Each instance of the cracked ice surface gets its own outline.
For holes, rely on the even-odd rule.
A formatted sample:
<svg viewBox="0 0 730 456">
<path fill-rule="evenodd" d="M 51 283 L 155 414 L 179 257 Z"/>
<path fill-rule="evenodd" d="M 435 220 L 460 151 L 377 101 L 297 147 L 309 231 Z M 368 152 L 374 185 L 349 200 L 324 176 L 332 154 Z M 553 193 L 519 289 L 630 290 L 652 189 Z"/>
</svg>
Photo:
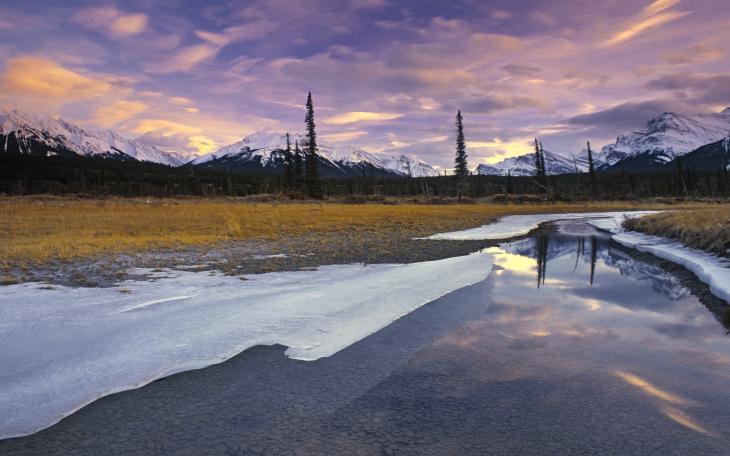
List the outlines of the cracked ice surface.
<svg viewBox="0 0 730 456">
<path fill-rule="evenodd" d="M 491 273 L 493 259 L 490 254 L 481 253 L 435 261 L 409 264 L 323 266 L 316 270 L 249 275 L 246 280 L 209 272 L 166 271 L 155 275 L 155 281 L 126 281 L 112 288 L 89 288 L 49 287 L 36 283 L 4 286 L 0 295 L 0 346 L 6 348 L 0 352 L 0 438 L 29 434 L 51 425 L 84 405 L 108 394 L 141 386 L 164 376 L 221 362 L 255 345 L 281 344 L 288 346 L 287 355 L 300 360 L 313 360 L 331 355 L 386 326 L 393 321 L 448 293 L 483 280 Z"/>
</svg>

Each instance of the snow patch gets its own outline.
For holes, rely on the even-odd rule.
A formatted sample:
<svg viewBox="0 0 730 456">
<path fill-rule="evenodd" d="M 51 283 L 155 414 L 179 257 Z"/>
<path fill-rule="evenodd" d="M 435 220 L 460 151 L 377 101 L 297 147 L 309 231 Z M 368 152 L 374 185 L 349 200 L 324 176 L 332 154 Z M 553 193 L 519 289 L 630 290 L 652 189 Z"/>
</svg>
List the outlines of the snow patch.
<svg viewBox="0 0 730 456">
<path fill-rule="evenodd" d="M 612 239 L 622 245 L 642 252 L 649 253 L 659 258 L 681 265 L 692 272 L 704 283 L 708 285 L 712 294 L 730 304 L 730 261 L 713 255 L 701 250 L 688 247 L 680 242 L 669 238 L 649 235 L 633 231 L 624 230 L 621 219 L 613 220 L 592 220 L 588 222 L 595 227 L 612 233 Z"/>
<path fill-rule="evenodd" d="M 80 288 L 58 287 L 50 291 L 38 283 L 4 286 L 0 298 L 0 346 L 13 348 L 0 351 L 0 439 L 30 434 L 48 426 L 96 399 L 112 393 L 141 386 L 164 376 L 221 362 L 255 345 L 283 344 L 289 347 L 286 353 L 290 358 L 312 360 L 331 355 L 381 329 L 402 316 L 448 293 L 484 280 L 491 272 L 493 258 L 487 252 L 435 261 L 410 264 L 352 265 L 323 266 L 316 270 L 249 275 L 245 281 L 218 273 L 167 270 L 154 281 L 126 281 L 113 288 Z"/>
<path fill-rule="evenodd" d="M 730 261 L 710 254 L 704 251 L 687 247 L 680 242 L 666 238 L 629 231 L 614 234 L 611 239 L 627 247 L 651 254 L 662 259 L 681 265 L 692 272 L 704 283 L 708 285 L 712 294 L 725 301 L 730 303 Z"/>
<path fill-rule="evenodd" d="M 280 253 L 282 254 L 278 254 L 258 255 L 253 255 L 251 258 L 255 260 L 278 259 L 276 258 L 288 258 L 287 254 Z"/>
</svg>

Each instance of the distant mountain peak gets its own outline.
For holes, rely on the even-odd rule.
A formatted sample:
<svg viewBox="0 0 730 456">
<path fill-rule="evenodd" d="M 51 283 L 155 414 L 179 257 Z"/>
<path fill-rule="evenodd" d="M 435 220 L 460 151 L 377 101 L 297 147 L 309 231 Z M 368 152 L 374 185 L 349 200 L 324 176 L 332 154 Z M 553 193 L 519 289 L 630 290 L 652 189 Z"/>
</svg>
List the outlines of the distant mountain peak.
<svg viewBox="0 0 730 456">
<path fill-rule="evenodd" d="M 325 165 L 333 170 L 339 169 L 344 173 L 355 172 L 352 170 L 367 168 L 371 171 L 381 170 L 390 175 L 410 176 L 414 177 L 437 176 L 438 172 L 434 167 L 420 160 L 404 155 L 394 156 L 369 152 L 363 149 L 347 145 L 334 144 L 321 139 L 318 142 L 318 154 Z M 213 152 L 197 158 L 190 163 L 194 165 L 214 166 L 223 168 L 228 167 L 249 167 L 258 166 L 264 168 L 272 168 L 279 166 L 280 152 L 286 148 L 286 134 L 281 132 L 266 130 L 262 130 L 248 135 L 238 142 L 225 146 Z M 302 150 L 305 139 L 302 134 L 290 134 L 290 139 L 293 149 L 295 141 L 299 141 Z"/>
<path fill-rule="evenodd" d="M 519 156 L 507 158 L 495 164 L 480 164 L 474 169 L 474 173 L 479 175 L 524 176 L 531 176 L 535 174 L 535 166 L 534 162 L 535 158 L 534 152 L 529 152 Z M 567 174 L 578 172 L 583 172 L 587 170 L 587 154 L 582 154 L 574 158 L 565 156 L 545 150 L 546 174 L 551 175 Z"/>
<path fill-rule="evenodd" d="M 600 168 L 604 169 L 613 166 L 623 166 L 628 165 L 630 160 L 637 163 L 641 162 L 641 168 L 646 169 L 667 163 L 704 145 L 716 142 L 730 134 L 730 107 L 718 113 L 688 115 L 671 112 L 665 112 L 649 120 L 645 130 L 623 134 L 618 136 L 615 143 L 604 146 L 597 158 Z"/>
<path fill-rule="evenodd" d="M 0 152 L 14 152 L 32 154 L 53 155 L 58 153 L 85 156 L 124 156 L 135 160 L 153 162 L 173 166 L 181 166 L 186 160 L 182 155 L 164 151 L 135 139 L 129 139 L 111 130 L 96 132 L 85 129 L 63 119 L 42 114 L 26 112 L 15 109 L 0 111 Z"/>
</svg>

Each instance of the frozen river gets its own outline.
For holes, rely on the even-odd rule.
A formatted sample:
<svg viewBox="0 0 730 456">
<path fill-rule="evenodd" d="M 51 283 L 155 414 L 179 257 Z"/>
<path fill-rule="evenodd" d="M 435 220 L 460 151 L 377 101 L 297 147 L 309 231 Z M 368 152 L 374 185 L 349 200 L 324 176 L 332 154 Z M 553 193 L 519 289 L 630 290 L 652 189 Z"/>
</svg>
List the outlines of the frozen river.
<svg viewBox="0 0 730 456">
<path fill-rule="evenodd" d="M 486 279 L 458 289 L 423 306 L 348 347 L 313 362 L 287 358 L 284 345 L 255 346 L 221 364 L 174 375 L 133 390 L 100 399 L 53 426 L 31 436 L 0 441 L 0 454 L 587 454 L 726 454 L 730 439 L 730 340 L 726 329 L 677 277 L 609 242 L 608 236 L 579 221 L 561 223 L 559 229 L 486 250 L 493 258 L 492 273 Z"/>
</svg>

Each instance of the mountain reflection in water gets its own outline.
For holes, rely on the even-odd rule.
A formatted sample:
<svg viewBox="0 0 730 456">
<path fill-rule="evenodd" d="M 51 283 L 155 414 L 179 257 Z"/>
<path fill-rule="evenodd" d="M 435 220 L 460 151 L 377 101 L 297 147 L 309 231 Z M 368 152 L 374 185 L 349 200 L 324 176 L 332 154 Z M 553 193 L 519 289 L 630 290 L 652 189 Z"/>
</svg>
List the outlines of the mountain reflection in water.
<svg viewBox="0 0 730 456">
<path fill-rule="evenodd" d="M 629 254 L 610 245 L 608 236 L 596 231 L 592 236 L 579 236 L 544 234 L 501 245 L 500 249 L 508 253 L 536 259 L 535 269 L 538 288 L 544 285 L 547 278 L 547 265 L 551 261 L 568 256 L 574 259 L 573 273 L 584 274 L 589 285 L 593 285 L 596 278 L 596 266 L 599 260 L 605 265 L 618 270 L 621 275 L 634 280 L 645 281 L 651 284 L 652 290 L 674 300 L 686 298 L 691 292 L 681 284 L 677 278 L 660 267 L 633 259 Z M 515 262 L 510 262 L 510 269 L 514 270 Z M 579 265 L 587 265 L 584 271 Z M 528 270 L 532 270 L 532 265 L 527 265 Z"/>
</svg>

